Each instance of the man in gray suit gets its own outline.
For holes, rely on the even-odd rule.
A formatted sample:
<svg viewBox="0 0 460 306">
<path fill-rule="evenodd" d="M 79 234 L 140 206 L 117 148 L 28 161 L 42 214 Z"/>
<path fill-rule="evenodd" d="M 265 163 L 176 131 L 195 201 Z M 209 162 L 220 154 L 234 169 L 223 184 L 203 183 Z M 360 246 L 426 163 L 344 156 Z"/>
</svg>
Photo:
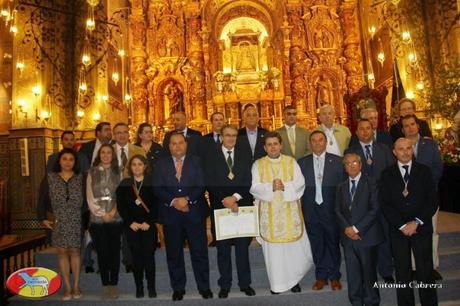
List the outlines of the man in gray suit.
<svg viewBox="0 0 460 306">
<path fill-rule="evenodd" d="M 345 153 L 354 153 L 360 156 L 361 160 L 364 161 L 362 169 L 362 173 L 373 178 L 378 184 L 382 171 L 396 162 L 389 148 L 385 145 L 374 140 L 373 126 L 368 119 L 361 119 L 358 123 L 356 134 L 358 142 L 347 149 Z M 384 232 L 385 240 L 378 246 L 378 268 L 380 276 L 384 279 L 385 283 L 394 283 L 393 273 L 394 267 L 391 250 L 391 246 L 389 236 L 389 227 L 388 223 L 382 214 L 380 214 L 380 219 Z"/>
<path fill-rule="evenodd" d="M 416 162 L 423 164 L 430 168 L 433 180 L 437 190 L 443 171 L 443 165 L 440 152 L 436 141 L 430 138 L 425 137 L 421 137 L 420 130 L 420 126 L 415 115 L 407 115 L 401 118 L 402 129 L 404 136 L 410 140 L 413 144 L 414 158 Z M 438 252 L 439 236 L 437 232 L 437 222 L 438 210 L 432 218 L 433 228 L 432 246 L 433 248 L 433 276 L 435 280 L 440 280 L 443 278 L 438 271 L 439 265 L 439 257 Z M 413 267 L 415 270 L 415 264 L 413 260 Z"/>
<path fill-rule="evenodd" d="M 349 153 L 344 156 L 343 162 L 349 178 L 339 185 L 337 190 L 335 210 L 341 232 L 341 242 L 344 250 L 346 269 L 347 273 L 348 293 L 349 299 L 352 305 L 356 306 L 369 305 L 379 305 L 380 300 L 378 288 L 373 287 L 377 280 L 376 264 L 377 258 L 377 247 L 384 239 L 380 222 L 377 222 L 381 213 L 378 201 L 377 189 L 377 185 L 374 179 L 368 176 L 362 175 L 362 164 L 360 156 L 354 153 Z"/>
<path fill-rule="evenodd" d="M 284 126 L 278 129 L 277 132 L 281 135 L 283 146 L 282 150 L 282 154 L 287 155 L 293 157 L 297 160 L 300 158 L 305 156 L 310 153 L 309 142 L 309 131 L 303 128 L 297 126 L 297 112 L 295 106 L 289 105 L 284 108 Z"/>
<path fill-rule="evenodd" d="M 313 286 L 313 290 L 320 290 L 331 280 L 331 289 L 338 290 L 341 288 L 340 279 L 341 275 L 340 270 L 341 258 L 339 242 L 339 233 L 334 210 L 336 190 L 338 184 L 344 180 L 344 174 L 342 164 L 341 157 L 326 152 L 327 140 L 326 136 L 323 131 L 315 130 L 310 135 L 310 147 L 314 153 L 301 158 L 298 162 L 305 179 L 305 189 L 304 194 L 301 200 L 303 213 L 307 232 L 311 243 L 313 259 L 315 264 L 315 271 L 316 281 Z"/>
</svg>

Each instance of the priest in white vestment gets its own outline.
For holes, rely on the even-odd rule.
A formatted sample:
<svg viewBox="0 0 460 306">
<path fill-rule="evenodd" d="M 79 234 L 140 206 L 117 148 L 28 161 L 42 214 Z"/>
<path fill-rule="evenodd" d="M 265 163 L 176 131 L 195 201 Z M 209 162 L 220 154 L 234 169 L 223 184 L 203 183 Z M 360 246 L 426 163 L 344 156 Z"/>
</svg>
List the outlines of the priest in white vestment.
<svg viewBox="0 0 460 306">
<path fill-rule="evenodd" d="M 270 132 L 265 135 L 265 149 L 268 155 L 255 161 L 252 167 L 252 185 L 250 191 L 255 199 L 255 204 L 259 209 L 260 236 L 256 239 L 262 246 L 266 266 L 272 294 L 283 292 L 289 290 L 293 292 L 301 292 L 299 282 L 313 265 L 312 255 L 309 240 L 305 230 L 300 201 L 304 191 L 305 183 L 301 170 L 294 158 L 281 154 L 282 145 L 280 135 L 276 132 Z"/>
</svg>

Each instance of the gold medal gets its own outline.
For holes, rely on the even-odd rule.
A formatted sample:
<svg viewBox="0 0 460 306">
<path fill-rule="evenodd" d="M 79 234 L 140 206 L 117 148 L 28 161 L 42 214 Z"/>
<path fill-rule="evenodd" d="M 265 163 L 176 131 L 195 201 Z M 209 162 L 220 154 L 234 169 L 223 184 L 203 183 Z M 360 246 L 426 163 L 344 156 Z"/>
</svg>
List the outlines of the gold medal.
<svg viewBox="0 0 460 306">
<path fill-rule="evenodd" d="M 404 197 L 407 197 L 409 194 L 408 190 L 406 189 L 408 188 L 405 188 L 402 193 Z"/>
<path fill-rule="evenodd" d="M 228 177 L 230 180 L 233 180 L 235 176 L 234 175 L 232 172 L 229 172 Z"/>
<path fill-rule="evenodd" d="M 367 159 L 367 164 L 370 165 L 374 164 L 373 163 L 372 159 L 370 158 Z"/>
</svg>

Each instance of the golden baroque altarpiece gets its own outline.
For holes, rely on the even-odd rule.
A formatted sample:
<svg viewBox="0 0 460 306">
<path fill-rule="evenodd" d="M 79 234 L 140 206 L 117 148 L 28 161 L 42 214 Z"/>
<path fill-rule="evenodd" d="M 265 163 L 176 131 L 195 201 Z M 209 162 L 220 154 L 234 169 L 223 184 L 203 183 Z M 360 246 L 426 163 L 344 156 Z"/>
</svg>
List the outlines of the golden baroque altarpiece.
<svg viewBox="0 0 460 306">
<path fill-rule="evenodd" d="M 273 129 L 282 125 L 282 110 L 285 105 L 292 104 L 296 106 L 301 125 L 311 128 L 317 124 L 316 111 L 319 106 L 325 103 L 333 104 L 339 121 L 346 122 L 348 118 L 343 99 L 344 94 L 356 92 L 364 85 L 360 41 L 357 0 L 306 0 L 302 1 L 280 0 L 212 0 L 206 1 L 132 0 L 129 20 L 132 92 L 133 98 L 133 126 L 147 120 L 160 129 L 171 127 L 170 114 L 178 109 L 184 111 L 189 119 L 189 125 L 204 131 L 209 128 L 209 115 L 215 111 L 223 112 L 229 123 L 241 125 L 241 112 L 247 103 L 255 104 L 259 110 L 262 126 Z"/>
</svg>

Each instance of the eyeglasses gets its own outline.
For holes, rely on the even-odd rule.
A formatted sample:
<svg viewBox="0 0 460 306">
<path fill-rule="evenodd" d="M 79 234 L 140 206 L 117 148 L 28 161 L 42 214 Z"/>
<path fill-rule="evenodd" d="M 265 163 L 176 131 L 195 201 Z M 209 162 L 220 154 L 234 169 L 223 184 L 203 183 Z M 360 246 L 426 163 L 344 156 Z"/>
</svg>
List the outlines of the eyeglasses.
<svg viewBox="0 0 460 306">
<path fill-rule="evenodd" d="M 348 167 L 353 166 L 359 165 L 360 163 L 360 161 L 353 161 L 349 162 L 344 162 L 344 165 Z"/>
</svg>

